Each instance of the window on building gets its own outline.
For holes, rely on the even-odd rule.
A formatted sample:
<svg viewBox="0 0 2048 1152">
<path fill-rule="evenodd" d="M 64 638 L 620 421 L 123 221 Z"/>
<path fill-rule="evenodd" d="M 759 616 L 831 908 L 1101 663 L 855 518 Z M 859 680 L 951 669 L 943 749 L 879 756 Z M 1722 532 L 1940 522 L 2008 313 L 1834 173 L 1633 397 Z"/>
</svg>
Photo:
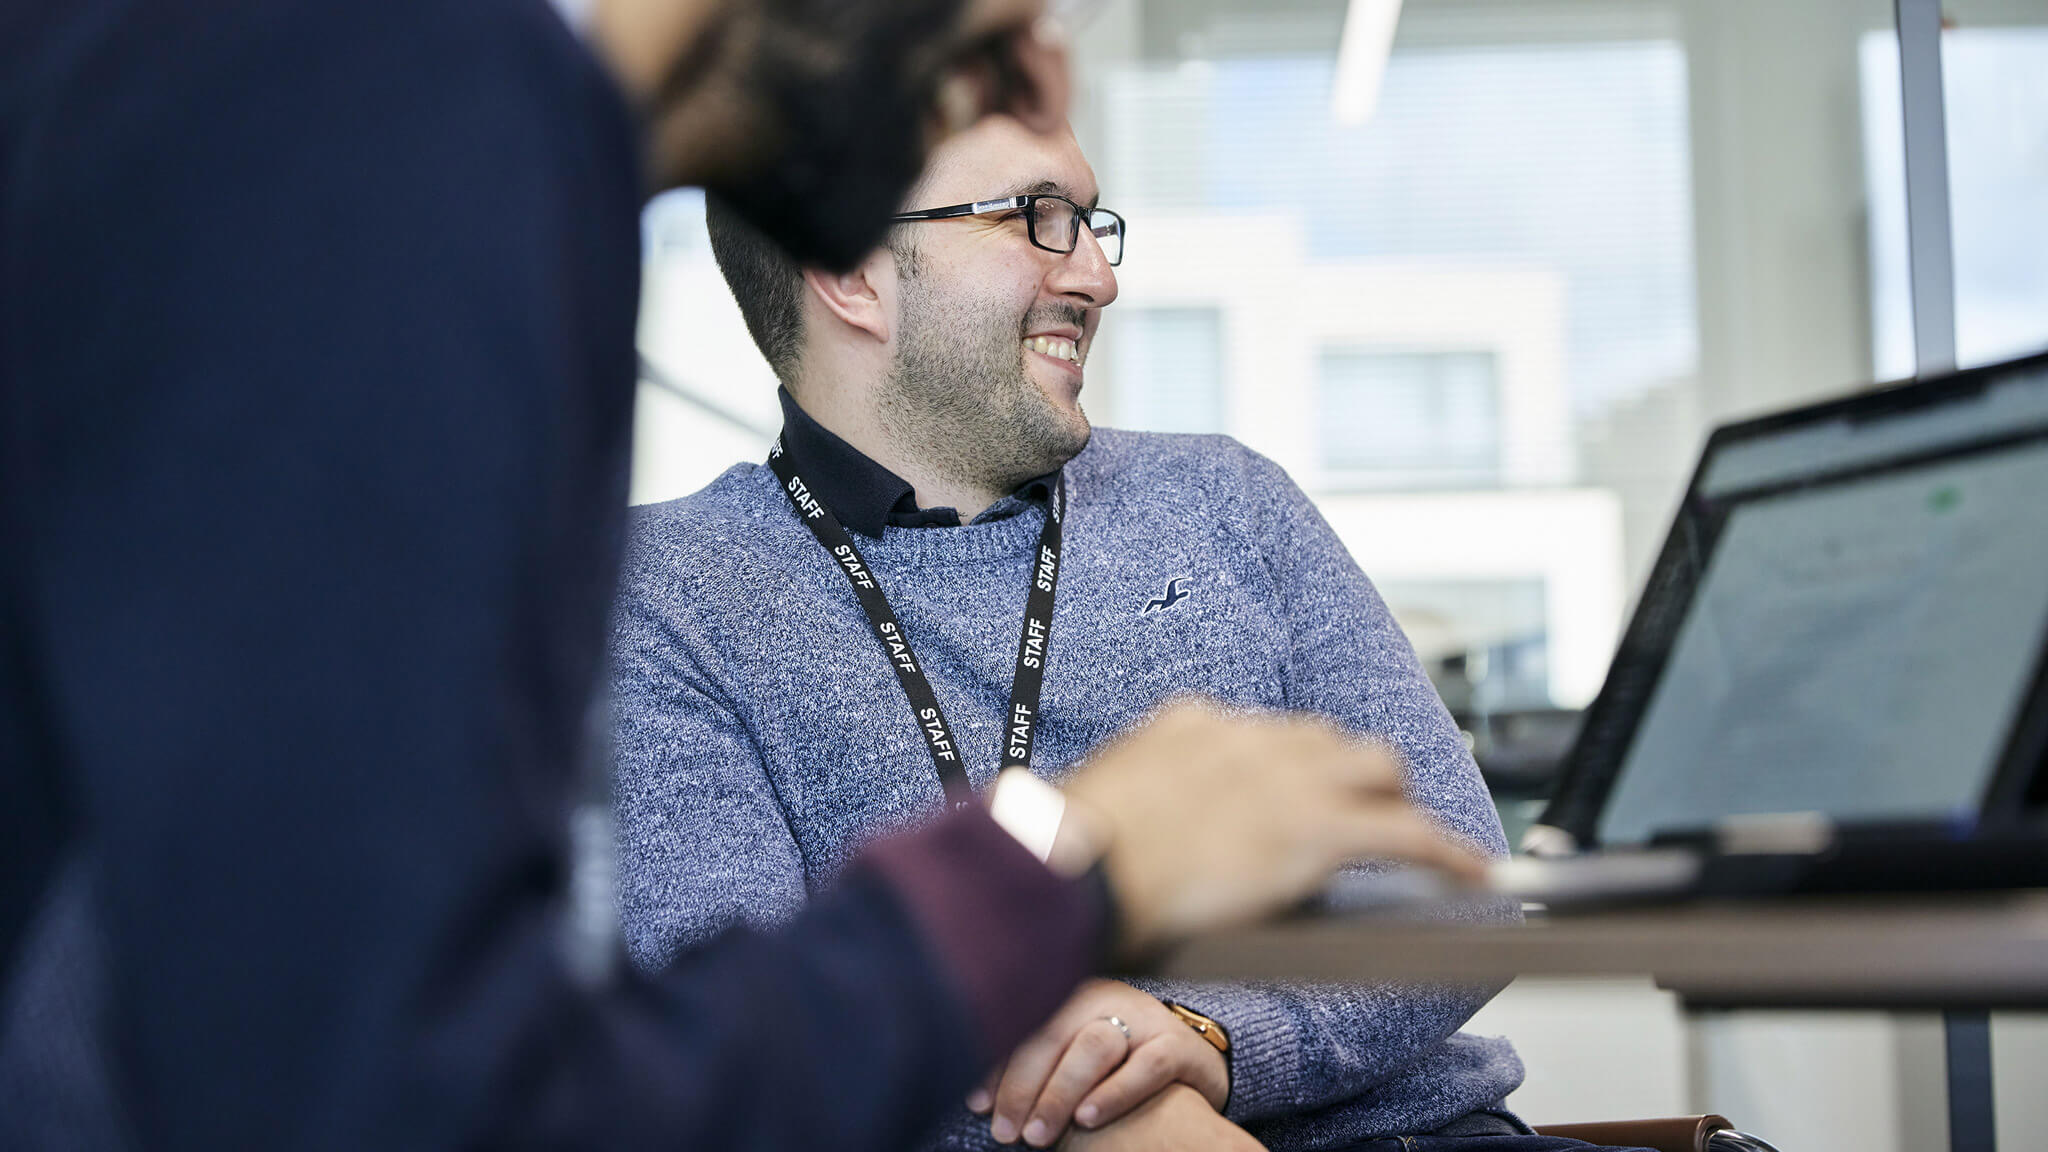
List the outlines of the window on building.
<svg viewBox="0 0 2048 1152">
<path fill-rule="evenodd" d="M 1116 422 L 1121 425 L 1155 431 L 1183 433 L 1218 433 L 1226 430 L 1223 378 L 1223 323 L 1220 311 L 1212 307 L 1144 307 L 1113 311 L 1115 331 L 1109 343 L 1114 361 Z"/>
<path fill-rule="evenodd" d="M 2032 5 L 2031 23 L 1991 22 L 1992 16 L 2014 16 L 2013 7 L 1963 3 L 1949 6 L 1955 25 L 1943 34 L 1942 59 L 1955 298 L 1956 352 L 1960 367 L 1992 362 L 2048 348 L 2048 83 L 2048 4 Z M 1907 246 L 1900 60 L 1897 36 L 1873 31 L 1862 43 L 1864 131 L 1872 222 L 1871 281 L 1874 353 L 1879 377 L 1904 379 L 1915 371 Z"/>
<path fill-rule="evenodd" d="M 1411 489 L 1497 487 L 1502 479 L 1498 363 L 1492 351 L 1391 351 L 1337 348 L 1324 350 L 1319 357 L 1317 423 L 1325 482 L 1330 487 Z"/>
</svg>

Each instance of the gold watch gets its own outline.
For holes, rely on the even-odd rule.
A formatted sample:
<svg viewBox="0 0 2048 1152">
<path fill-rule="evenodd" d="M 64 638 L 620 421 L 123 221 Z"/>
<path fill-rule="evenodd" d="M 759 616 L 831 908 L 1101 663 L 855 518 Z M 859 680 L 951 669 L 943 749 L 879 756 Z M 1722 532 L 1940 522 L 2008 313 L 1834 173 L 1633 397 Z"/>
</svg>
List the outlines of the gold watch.
<svg viewBox="0 0 2048 1152">
<path fill-rule="evenodd" d="M 1210 1017 L 1170 1000 L 1161 1000 L 1162 1005 L 1192 1029 L 1207 1042 L 1227 1057 L 1230 1050 L 1230 1042 L 1227 1031 L 1222 1025 Z"/>
</svg>

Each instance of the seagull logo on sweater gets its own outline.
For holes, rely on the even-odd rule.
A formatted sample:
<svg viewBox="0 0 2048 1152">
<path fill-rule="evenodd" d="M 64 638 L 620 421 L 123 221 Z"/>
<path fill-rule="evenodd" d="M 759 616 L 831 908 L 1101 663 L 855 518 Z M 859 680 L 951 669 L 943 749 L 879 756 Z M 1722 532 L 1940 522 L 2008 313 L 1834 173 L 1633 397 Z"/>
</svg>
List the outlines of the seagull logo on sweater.
<svg viewBox="0 0 2048 1152">
<path fill-rule="evenodd" d="M 1177 577 L 1170 580 L 1163 596 L 1150 600 L 1140 614 L 1144 614 L 1171 609 L 1190 596 L 1191 592 L 1181 590 L 1180 586 L 1186 578 Z"/>
</svg>

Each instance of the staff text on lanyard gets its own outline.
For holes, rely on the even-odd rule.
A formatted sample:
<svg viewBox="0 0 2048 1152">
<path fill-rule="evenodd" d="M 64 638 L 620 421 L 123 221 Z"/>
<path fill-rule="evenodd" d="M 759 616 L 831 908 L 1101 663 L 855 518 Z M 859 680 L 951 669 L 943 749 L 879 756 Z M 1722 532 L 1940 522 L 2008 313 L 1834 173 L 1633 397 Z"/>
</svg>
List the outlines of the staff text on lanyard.
<svg viewBox="0 0 2048 1152">
<path fill-rule="evenodd" d="M 795 511 L 845 575 L 869 621 L 874 635 L 898 678 L 925 739 L 937 776 L 950 803 L 966 803 L 972 795 L 957 741 L 901 625 L 851 535 L 797 472 L 778 440 L 768 459 Z M 1040 703 L 1058 580 L 1065 500 L 1063 475 L 1055 480 L 1032 571 L 1005 727 L 1001 768 L 1029 767 Z"/>
</svg>

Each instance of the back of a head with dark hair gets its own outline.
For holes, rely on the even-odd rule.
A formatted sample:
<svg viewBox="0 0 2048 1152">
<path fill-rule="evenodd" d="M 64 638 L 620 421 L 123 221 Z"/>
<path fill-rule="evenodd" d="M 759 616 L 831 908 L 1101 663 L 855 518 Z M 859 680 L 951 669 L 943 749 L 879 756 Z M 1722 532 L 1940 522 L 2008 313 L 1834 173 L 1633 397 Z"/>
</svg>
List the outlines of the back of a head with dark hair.
<svg viewBox="0 0 2048 1152">
<path fill-rule="evenodd" d="M 750 334 L 779 379 L 788 383 L 800 358 L 803 325 L 801 309 L 802 273 L 782 250 L 714 194 L 706 194 L 706 222 L 714 257 L 741 311 Z"/>
</svg>

